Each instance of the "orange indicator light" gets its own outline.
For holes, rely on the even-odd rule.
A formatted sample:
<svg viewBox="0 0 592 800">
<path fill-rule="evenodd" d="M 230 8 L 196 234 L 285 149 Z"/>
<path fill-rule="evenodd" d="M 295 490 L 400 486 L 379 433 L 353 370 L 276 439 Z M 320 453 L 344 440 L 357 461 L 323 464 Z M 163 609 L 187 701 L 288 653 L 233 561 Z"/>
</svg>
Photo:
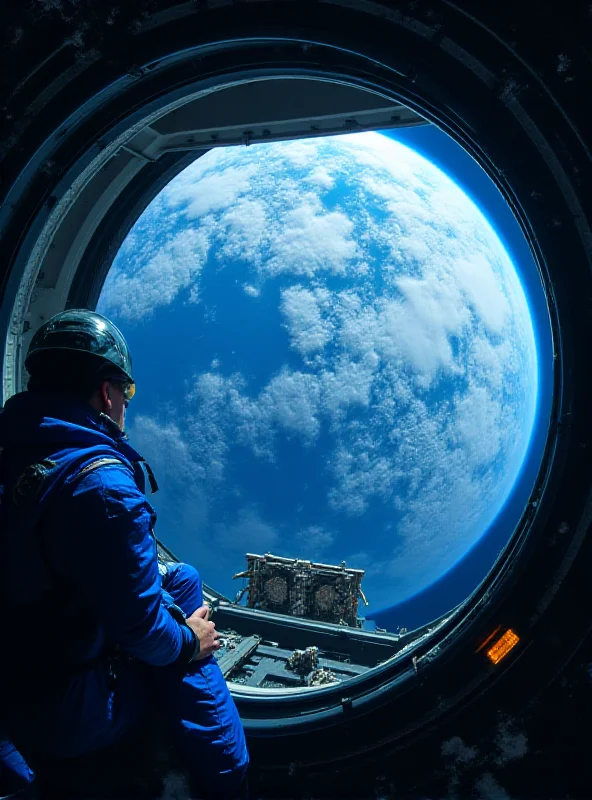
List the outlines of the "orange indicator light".
<svg viewBox="0 0 592 800">
<path fill-rule="evenodd" d="M 501 660 L 507 656 L 520 640 L 517 634 L 512 629 L 508 629 L 486 652 L 486 655 L 493 664 L 498 664 Z"/>
</svg>

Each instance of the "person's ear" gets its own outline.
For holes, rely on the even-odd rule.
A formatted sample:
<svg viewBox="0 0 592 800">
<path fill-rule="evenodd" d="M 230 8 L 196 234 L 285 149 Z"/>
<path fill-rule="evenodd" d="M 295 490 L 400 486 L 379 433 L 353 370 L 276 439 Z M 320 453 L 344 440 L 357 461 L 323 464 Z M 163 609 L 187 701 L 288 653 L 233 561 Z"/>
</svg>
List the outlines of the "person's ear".
<svg viewBox="0 0 592 800">
<path fill-rule="evenodd" d="M 103 381 L 100 387 L 100 396 L 102 403 L 105 407 L 107 411 L 112 410 L 112 401 L 110 397 L 109 388 L 109 381 Z"/>
</svg>

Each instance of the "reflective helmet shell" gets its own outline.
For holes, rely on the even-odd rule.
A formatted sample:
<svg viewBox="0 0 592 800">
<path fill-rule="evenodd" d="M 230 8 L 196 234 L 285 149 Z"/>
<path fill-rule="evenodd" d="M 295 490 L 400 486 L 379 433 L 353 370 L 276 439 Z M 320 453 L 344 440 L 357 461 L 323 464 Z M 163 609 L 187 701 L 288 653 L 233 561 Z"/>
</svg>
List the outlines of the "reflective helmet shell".
<svg viewBox="0 0 592 800">
<path fill-rule="evenodd" d="M 70 309 L 57 314 L 42 325 L 32 338 L 24 365 L 31 374 L 30 367 L 39 355 L 47 352 L 64 351 L 72 351 L 90 354 L 115 367 L 114 374 L 123 374 L 129 381 L 133 381 L 131 357 L 125 340 L 121 332 L 110 320 L 98 313 L 85 309 Z"/>
</svg>

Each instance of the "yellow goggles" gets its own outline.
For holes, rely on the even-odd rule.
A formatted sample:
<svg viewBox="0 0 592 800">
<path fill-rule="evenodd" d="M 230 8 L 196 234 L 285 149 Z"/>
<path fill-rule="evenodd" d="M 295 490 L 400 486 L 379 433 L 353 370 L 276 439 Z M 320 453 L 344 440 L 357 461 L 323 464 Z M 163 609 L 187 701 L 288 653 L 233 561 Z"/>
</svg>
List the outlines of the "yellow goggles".
<svg viewBox="0 0 592 800">
<path fill-rule="evenodd" d="M 116 378 L 111 378 L 113 379 L 108 379 L 111 383 L 115 384 L 121 389 L 126 405 L 134 396 L 136 391 L 136 387 L 134 382 L 128 381 L 124 381 L 120 379 Z"/>
<path fill-rule="evenodd" d="M 131 382 L 127 382 L 122 384 L 122 388 L 124 399 L 128 402 L 134 397 L 136 390 L 135 383 Z"/>
</svg>

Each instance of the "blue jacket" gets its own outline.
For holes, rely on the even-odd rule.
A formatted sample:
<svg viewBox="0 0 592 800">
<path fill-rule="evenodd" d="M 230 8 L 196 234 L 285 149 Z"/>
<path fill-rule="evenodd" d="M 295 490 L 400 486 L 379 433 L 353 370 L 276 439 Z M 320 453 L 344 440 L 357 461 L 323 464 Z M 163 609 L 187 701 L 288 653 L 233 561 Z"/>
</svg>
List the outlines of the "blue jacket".
<svg viewBox="0 0 592 800">
<path fill-rule="evenodd" d="M 31 708 L 43 706 L 48 716 L 82 712 L 72 707 L 72 683 L 93 679 L 96 668 L 114 648 L 149 665 L 187 664 L 194 649 L 194 634 L 165 610 L 153 531 L 156 515 L 143 493 L 144 476 L 140 457 L 114 423 L 85 404 L 55 393 L 23 393 L 9 399 L 0 415 L 0 621 L 2 648 L 0 663 L 0 707 L 18 709 L 26 700 Z M 83 468 L 103 457 L 118 461 L 86 472 Z M 27 466 L 43 463 L 31 482 L 22 479 Z"/>
</svg>

